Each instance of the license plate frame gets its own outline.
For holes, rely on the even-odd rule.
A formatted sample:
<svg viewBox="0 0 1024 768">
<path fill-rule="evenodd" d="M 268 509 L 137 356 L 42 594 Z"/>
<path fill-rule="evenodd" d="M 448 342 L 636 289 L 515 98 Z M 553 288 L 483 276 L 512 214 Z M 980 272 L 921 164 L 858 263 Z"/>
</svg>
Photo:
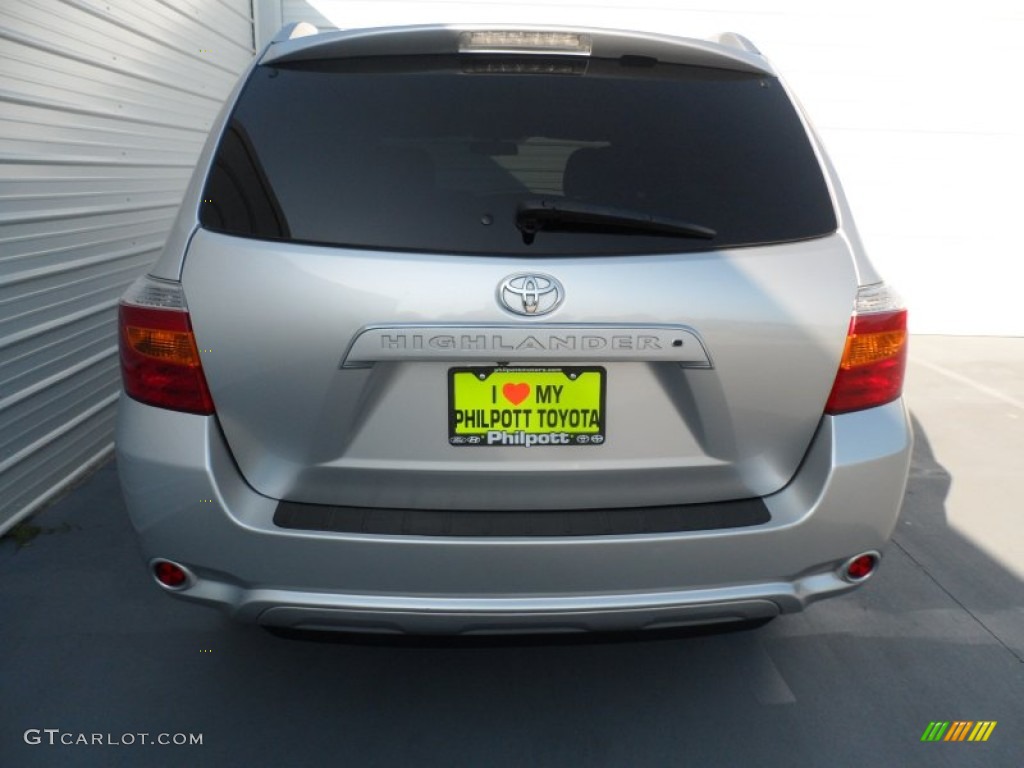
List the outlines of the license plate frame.
<svg viewBox="0 0 1024 768">
<path fill-rule="evenodd" d="M 592 447 L 606 444 L 606 404 L 607 370 L 601 366 L 460 366 L 448 368 L 448 444 L 454 447 Z"/>
</svg>

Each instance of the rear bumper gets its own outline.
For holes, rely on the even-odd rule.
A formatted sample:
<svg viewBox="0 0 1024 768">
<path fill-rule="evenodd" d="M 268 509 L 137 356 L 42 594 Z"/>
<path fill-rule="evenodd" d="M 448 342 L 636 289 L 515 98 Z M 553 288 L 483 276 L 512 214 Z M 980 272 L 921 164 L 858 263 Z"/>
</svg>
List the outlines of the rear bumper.
<svg viewBox="0 0 1024 768">
<path fill-rule="evenodd" d="M 225 446 L 215 419 L 154 409 L 123 396 L 120 405 L 117 446 L 119 472 L 128 509 L 147 558 L 165 558 L 185 566 L 195 578 L 175 596 L 220 607 L 241 620 L 294 628 L 425 633 L 543 632 L 653 628 L 770 617 L 855 588 L 840 576 L 839 567 L 852 555 L 882 548 L 892 532 L 903 496 L 911 450 L 911 432 L 902 400 L 863 412 L 824 418 L 801 468 L 788 487 L 764 499 L 772 515 L 769 523 L 739 528 L 648 534 L 559 537 L 465 537 L 381 535 L 281 529 L 272 522 L 278 501 L 257 494 L 243 482 Z"/>
</svg>

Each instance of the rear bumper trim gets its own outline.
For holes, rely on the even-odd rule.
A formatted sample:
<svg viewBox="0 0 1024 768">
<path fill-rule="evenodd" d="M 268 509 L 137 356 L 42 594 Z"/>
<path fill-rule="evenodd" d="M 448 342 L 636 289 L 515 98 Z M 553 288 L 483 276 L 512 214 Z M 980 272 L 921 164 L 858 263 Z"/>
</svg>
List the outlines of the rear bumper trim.
<svg viewBox="0 0 1024 768">
<path fill-rule="evenodd" d="M 771 515 L 763 500 L 757 498 L 713 503 L 617 509 L 518 511 L 461 511 L 392 509 L 318 505 L 284 501 L 278 504 L 273 520 L 277 527 L 298 530 L 385 535 L 451 537 L 543 537 L 592 536 L 701 531 L 753 526 L 771 522 Z"/>
<path fill-rule="evenodd" d="M 256 620 L 260 625 L 302 631 L 429 635 L 434 634 L 455 635 L 546 634 L 633 630 L 657 630 L 690 626 L 770 619 L 780 614 L 779 604 L 769 599 L 753 598 L 719 603 L 638 604 L 576 610 L 504 612 L 500 611 L 414 610 L 409 612 L 276 604 L 261 612 Z"/>
</svg>

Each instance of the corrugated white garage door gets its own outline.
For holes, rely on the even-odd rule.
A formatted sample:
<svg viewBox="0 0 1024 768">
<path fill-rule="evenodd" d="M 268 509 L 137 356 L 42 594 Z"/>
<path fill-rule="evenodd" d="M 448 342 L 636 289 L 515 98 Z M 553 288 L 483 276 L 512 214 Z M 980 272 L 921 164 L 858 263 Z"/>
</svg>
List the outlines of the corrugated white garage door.
<svg viewBox="0 0 1024 768">
<path fill-rule="evenodd" d="M 505 0 L 256 0 L 269 24 L 302 20 L 341 27 L 438 22 L 525 22 L 629 28 L 700 37 L 729 29 L 749 36 L 775 62 L 806 106 L 840 172 L 869 253 L 887 278 L 901 289 L 911 308 L 911 329 L 919 333 L 1024 335 L 1024 311 L 1020 310 L 1019 178 L 1024 177 L 1024 104 L 1016 71 L 1024 30 L 1024 5 L 1018 0 L 980 0 L 931 4 L 885 0 L 822 3 L 818 0 L 719 0 L 713 3 L 682 0 L 640 0 L 634 3 L 557 0 L 510 3 Z"/>
<path fill-rule="evenodd" d="M 4 0 L 0 5 L 0 532 L 40 505 L 109 454 L 112 447 L 114 408 L 119 388 L 115 322 L 117 297 L 158 255 L 212 119 L 253 52 L 251 0 Z"/>
</svg>

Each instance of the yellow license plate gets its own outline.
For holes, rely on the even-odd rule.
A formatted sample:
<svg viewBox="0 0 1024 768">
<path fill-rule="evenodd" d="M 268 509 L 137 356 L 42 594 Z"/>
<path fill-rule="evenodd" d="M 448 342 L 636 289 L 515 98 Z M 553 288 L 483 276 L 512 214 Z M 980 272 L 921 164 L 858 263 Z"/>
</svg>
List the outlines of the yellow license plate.
<svg viewBox="0 0 1024 768">
<path fill-rule="evenodd" d="M 449 369 L 449 443 L 454 446 L 572 446 L 599 445 L 605 443 L 605 369 L 600 367 L 531 368 L 520 367 L 467 367 Z"/>
</svg>

